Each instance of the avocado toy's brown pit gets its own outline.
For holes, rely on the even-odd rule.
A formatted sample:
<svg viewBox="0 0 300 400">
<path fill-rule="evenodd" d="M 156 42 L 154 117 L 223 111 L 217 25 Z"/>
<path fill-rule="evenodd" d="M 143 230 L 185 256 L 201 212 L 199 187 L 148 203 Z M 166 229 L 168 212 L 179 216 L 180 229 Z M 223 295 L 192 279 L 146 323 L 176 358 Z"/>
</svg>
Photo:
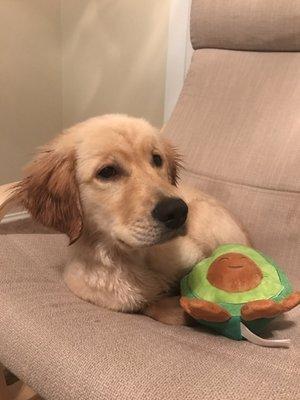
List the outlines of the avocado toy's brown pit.
<svg viewBox="0 0 300 400">
<path fill-rule="evenodd" d="M 219 256 L 211 265 L 208 270 L 207 277 L 208 281 L 214 286 L 225 291 L 234 293 L 235 292 L 244 292 L 253 289 L 259 285 L 263 277 L 262 271 L 256 264 L 256 263 L 246 256 L 238 253 L 226 253 L 226 254 Z"/>
</svg>

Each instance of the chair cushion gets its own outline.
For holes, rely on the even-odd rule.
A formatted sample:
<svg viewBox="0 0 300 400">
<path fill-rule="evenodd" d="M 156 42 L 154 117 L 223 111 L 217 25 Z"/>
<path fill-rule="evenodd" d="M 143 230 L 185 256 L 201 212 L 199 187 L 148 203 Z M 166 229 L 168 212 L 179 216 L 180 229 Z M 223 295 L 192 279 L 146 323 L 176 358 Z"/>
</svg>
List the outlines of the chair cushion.
<svg viewBox="0 0 300 400">
<path fill-rule="evenodd" d="M 300 121 L 299 117 L 300 103 L 300 53 L 275 53 L 243 52 L 224 50 L 205 49 L 196 51 L 178 103 L 170 120 L 166 127 L 165 132 L 178 146 L 186 162 L 183 176 L 184 180 L 217 197 L 243 222 L 255 246 L 273 258 L 295 277 L 298 273 L 298 266 L 300 262 L 300 182 L 299 178 L 300 162 Z"/>
<path fill-rule="evenodd" d="M 16 374 L 30 385 L 47 400 L 117 400 L 164 399 L 168 400 L 205 399 L 239 400 L 256 399 L 296 399 L 300 391 L 299 348 L 299 327 L 295 325 L 300 315 L 300 309 L 293 310 L 285 319 L 274 320 L 271 325 L 277 337 L 292 337 L 294 346 L 287 350 L 257 347 L 247 342 L 235 342 L 200 328 L 196 330 L 191 328 L 166 326 L 143 316 L 112 312 L 82 301 L 67 290 L 62 281 L 61 272 L 66 258 L 67 240 L 60 234 L 15 234 L 1 235 L 0 249 L 0 360 Z"/>
<path fill-rule="evenodd" d="M 244 50 L 277 51 L 300 51 L 300 0 L 232 0 L 228 1 L 220 0 L 193 0 L 191 14 L 191 38 L 194 49 L 205 48 L 214 48 Z"/>
</svg>

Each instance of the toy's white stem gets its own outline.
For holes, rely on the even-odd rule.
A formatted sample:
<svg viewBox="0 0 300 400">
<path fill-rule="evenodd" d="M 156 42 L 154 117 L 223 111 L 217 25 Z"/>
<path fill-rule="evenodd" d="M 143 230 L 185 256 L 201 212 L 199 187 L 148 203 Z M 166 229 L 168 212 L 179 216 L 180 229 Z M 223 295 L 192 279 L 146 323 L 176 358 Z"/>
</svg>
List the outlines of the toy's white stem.
<svg viewBox="0 0 300 400">
<path fill-rule="evenodd" d="M 265 339 L 260 337 L 256 335 L 251 331 L 242 323 L 241 324 L 241 332 L 243 337 L 249 341 L 255 344 L 260 346 L 271 347 L 284 347 L 289 348 L 291 343 L 290 339 Z"/>
</svg>

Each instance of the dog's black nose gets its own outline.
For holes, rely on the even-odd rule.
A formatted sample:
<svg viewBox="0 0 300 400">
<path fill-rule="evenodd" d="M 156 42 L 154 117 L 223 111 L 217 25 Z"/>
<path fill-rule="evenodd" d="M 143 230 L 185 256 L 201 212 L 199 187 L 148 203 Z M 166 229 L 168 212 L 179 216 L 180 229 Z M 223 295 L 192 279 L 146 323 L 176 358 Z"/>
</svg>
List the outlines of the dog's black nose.
<svg viewBox="0 0 300 400">
<path fill-rule="evenodd" d="M 172 229 L 176 229 L 182 226 L 185 222 L 187 217 L 188 211 L 188 207 L 186 203 L 182 199 L 178 198 L 164 198 L 158 202 L 152 212 L 153 218 L 159 221 L 164 224 L 167 228 Z"/>
</svg>

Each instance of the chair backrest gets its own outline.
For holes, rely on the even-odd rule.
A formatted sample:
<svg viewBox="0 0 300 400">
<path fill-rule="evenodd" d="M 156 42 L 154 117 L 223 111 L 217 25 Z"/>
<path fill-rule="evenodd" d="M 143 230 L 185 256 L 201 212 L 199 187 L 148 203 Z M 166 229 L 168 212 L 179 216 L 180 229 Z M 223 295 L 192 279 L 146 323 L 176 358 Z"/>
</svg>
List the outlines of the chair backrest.
<svg viewBox="0 0 300 400">
<path fill-rule="evenodd" d="M 184 180 L 217 197 L 245 224 L 256 247 L 264 251 L 289 270 L 293 277 L 299 276 L 300 265 L 300 0 L 194 0 L 192 4 L 191 21 L 191 34 L 193 46 L 195 50 L 190 68 L 181 95 L 165 131 L 166 135 L 173 139 L 181 150 L 186 161 L 186 169 L 181 176 Z"/>
</svg>

